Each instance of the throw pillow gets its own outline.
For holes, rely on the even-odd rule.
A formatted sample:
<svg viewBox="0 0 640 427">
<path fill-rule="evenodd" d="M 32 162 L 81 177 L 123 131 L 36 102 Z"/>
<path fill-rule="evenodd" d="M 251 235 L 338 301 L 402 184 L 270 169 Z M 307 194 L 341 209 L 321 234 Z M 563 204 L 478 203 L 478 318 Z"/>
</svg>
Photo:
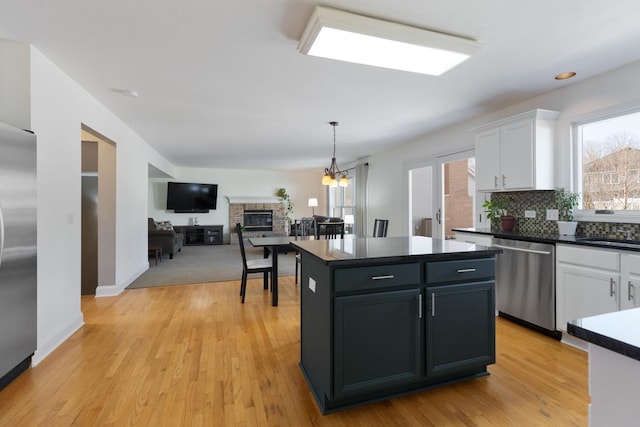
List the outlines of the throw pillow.
<svg viewBox="0 0 640 427">
<path fill-rule="evenodd" d="M 156 229 L 159 230 L 168 230 L 172 231 L 173 229 L 173 225 L 172 227 L 171 221 L 160 221 L 156 222 Z"/>
</svg>

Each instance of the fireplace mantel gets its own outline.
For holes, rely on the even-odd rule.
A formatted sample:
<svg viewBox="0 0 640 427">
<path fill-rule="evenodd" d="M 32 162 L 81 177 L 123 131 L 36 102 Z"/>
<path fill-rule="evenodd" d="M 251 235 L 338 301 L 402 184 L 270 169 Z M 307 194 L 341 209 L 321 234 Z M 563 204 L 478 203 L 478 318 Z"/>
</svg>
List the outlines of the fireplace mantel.
<svg viewBox="0 0 640 427">
<path fill-rule="evenodd" d="M 238 196 L 240 197 L 232 196 L 225 196 L 229 204 L 241 204 L 264 203 L 269 203 L 273 204 L 282 203 L 282 201 L 277 197 L 252 197 Z"/>
</svg>

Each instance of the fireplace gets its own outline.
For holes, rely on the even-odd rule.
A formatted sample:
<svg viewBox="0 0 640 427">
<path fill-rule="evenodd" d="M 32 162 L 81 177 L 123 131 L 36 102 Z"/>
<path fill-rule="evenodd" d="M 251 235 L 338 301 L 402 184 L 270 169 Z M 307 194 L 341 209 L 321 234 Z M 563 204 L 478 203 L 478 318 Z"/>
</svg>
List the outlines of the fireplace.
<svg viewBox="0 0 640 427">
<path fill-rule="evenodd" d="M 244 210 L 243 219 L 244 227 L 246 231 L 273 231 L 273 210 Z"/>
</svg>

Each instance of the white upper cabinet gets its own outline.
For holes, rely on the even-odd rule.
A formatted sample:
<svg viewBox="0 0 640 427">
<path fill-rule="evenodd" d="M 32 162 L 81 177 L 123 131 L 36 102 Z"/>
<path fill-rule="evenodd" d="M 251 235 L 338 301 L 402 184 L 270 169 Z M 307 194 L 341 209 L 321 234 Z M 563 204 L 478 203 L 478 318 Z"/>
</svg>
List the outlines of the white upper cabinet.
<svg viewBox="0 0 640 427">
<path fill-rule="evenodd" d="M 476 152 L 476 182 L 477 190 L 491 192 L 502 191 L 554 189 L 553 168 L 553 144 L 555 121 L 559 113 L 555 111 L 538 109 L 523 114 L 487 124 L 472 130 L 475 134 Z"/>
</svg>

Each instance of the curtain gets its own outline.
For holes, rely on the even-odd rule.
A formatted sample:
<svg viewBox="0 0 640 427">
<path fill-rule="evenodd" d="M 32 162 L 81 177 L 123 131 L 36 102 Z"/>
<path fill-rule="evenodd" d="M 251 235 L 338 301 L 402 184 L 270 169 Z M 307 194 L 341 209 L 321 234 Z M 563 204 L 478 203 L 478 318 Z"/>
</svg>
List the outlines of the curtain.
<svg viewBox="0 0 640 427">
<path fill-rule="evenodd" d="M 355 204 L 355 235 L 368 236 L 367 216 L 368 196 L 368 172 L 369 162 L 356 165 L 355 170 L 356 179 Z"/>
</svg>

